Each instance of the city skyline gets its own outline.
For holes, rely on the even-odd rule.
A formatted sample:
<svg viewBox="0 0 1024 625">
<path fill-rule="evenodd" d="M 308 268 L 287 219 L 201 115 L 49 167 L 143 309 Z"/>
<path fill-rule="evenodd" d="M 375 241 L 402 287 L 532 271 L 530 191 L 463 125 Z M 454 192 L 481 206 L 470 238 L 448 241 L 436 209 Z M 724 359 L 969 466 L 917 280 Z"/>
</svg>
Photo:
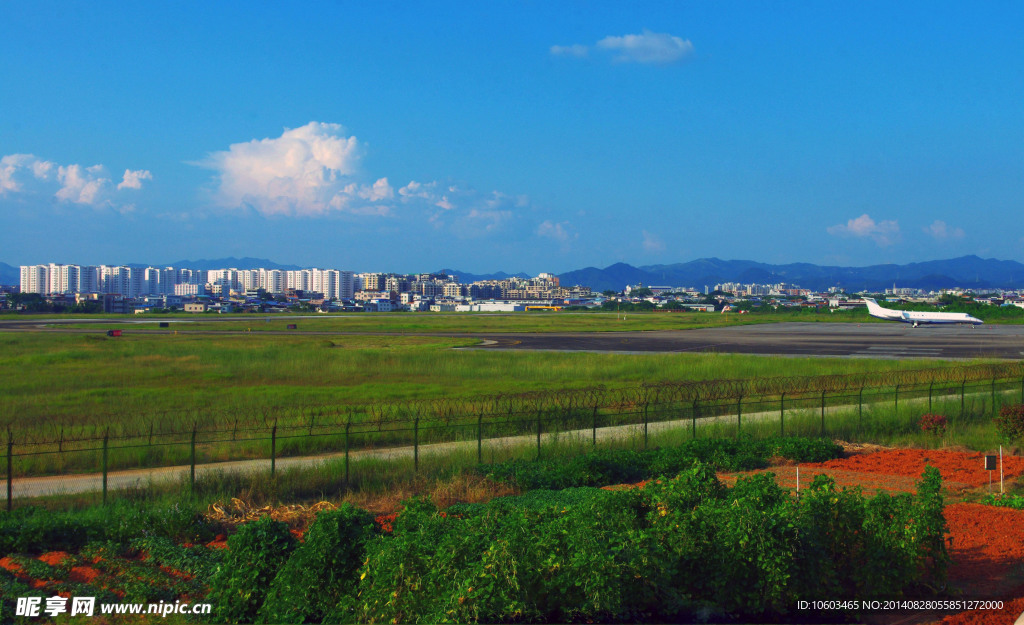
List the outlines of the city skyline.
<svg viewBox="0 0 1024 625">
<path fill-rule="evenodd" d="M 1024 122 L 1018 112 L 1024 97 L 1024 35 L 1017 29 L 1024 7 L 1009 2 L 970 6 L 955 3 L 755 6 L 746 3 L 537 5 L 505 3 L 473 4 L 257 6 L 243 14 L 226 5 L 82 6 L 45 2 L 6 7 L 0 82 L 13 86 L 0 92 L 0 228 L 6 235 L 0 261 L 16 266 L 65 259 L 88 263 L 256 255 L 308 266 L 366 267 L 395 272 L 446 268 L 554 273 L 621 262 L 641 266 L 710 257 L 857 266 L 914 262 L 967 255 L 1023 260 L 1024 240 L 1019 217 L 1024 198 Z"/>
</svg>

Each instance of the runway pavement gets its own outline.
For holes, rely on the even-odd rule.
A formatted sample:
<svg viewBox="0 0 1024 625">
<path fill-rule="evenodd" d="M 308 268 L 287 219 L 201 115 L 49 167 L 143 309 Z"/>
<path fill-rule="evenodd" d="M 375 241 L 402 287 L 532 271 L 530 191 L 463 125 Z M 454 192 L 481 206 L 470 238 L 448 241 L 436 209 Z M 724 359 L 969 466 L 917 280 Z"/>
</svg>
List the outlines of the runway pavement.
<svg viewBox="0 0 1024 625">
<path fill-rule="evenodd" d="M 482 340 L 481 346 L 464 349 L 578 351 L 632 353 L 663 352 L 667 353 L 710 352 L 797 356 L 861 357 L 866 358 L 961 360 L 983 358 L 1024 359 L 1024 325 L 985 324 L 980 326 L 928 325 L 917 327 L 902 323 L 790 322 L 786 323 L 763 323 L 699 329 L 656 331 L 538 333 L 472 333 L 303 331 L 299 332 L 260 331 L 260 336 L 387 336 L 391 335 L 472 338 Z M 73 333 L 98 333 L 103 329 L 73 328 L 64 326 L 90 321 L 99 325 L 112 323 L 109 319 L 29 318 L 0 320 L 0 331 L 35 331 Z M 248 335 L 241 330 L 190 330 L 186 319 L 174 329 L 134 328 L 125 333 L 153 335 L 176 332 L 199 335 Z M 238 317 L 203 317 L 202 321 L 232 321 Z M 144 322 L 151 326 L 157 319 Z"/>
<path fill-rule="evenodd" d="M 855 323 L 816 323 L 773 323 L 674 331 L 593 333 L 523 334 L 482 334 L 477 336 L 486 340 L 481 349 L 580 351 L 637 353 L 652 352 L 680 353 L 689 352 L 710 352 L 802 356 L 825 356 L 904 359 L 965 359 L 986 358 L 1021 359 L 1024 355 L 1024 325 L 948 326 L 923 326 L 915 328 L 907 324 Z"/>
</svg>

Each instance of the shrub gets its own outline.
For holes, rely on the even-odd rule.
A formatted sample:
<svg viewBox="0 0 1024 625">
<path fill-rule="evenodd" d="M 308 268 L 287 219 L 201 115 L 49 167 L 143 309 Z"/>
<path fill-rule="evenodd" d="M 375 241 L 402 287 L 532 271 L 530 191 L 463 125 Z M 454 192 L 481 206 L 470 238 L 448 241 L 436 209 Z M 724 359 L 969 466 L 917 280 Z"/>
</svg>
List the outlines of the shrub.
<svg viewBox="0 0 1024 625">
<path fill-rule="evenodd" d="M 996 428 L 1002 438 L 1009 442 L 1015 441 L 1024 437 L 1024 404 L 1017 404 L 1015 405 L 1005 405 L 1000 408 L 999 414 L 995 419 Z"/>
<path fill-rule="evenodd" d="M 786 438 L 758 440 L 744 437 L 739 439 L 699 439 L 687 441 L 681 445 L 640 451 L 628 450 L 601 450 L 573 457 L 539 461 L 514 460 L 490 465 L 479 465 L 474 471 L 497 481 L 512 482 L 525 489 L 558 489 L 583 486 L 600 486 L 638 481 L 661 475 L 674 475 L 689 468 L 696 459 L 722 471 L 740 471 L 766 467 L 770 456 L 780 456 L 800 462 L 818 462 L 837 457 L 843 452 L 841 447 L 826 439 Z"/>
<path fill-rule="evenodd" d="M 841 599 L 891 599 L 943 580 L 948 559 L 938 471 L 927 469 L 916 495 L 864 497 L 858 489 L 838 489 L 830 478 L 821 475 L 799 499 L 777 486 L 769 474 L 740 479 L 732 490 L 723 487 L 709 464 L 697 462 L 674 478 L 656 480 L 639 489 L 613 492 L 590 488 L 540 491 L 481 504 L 452 507 L 442 514 L 428 500 L 412 500 L 395 521 L 393 537 L 372 540 L 359 573 L 358 598 L 350 596 L 353 620 L 364 622 L 683 622 L 762 617 L 775 621 L 794 610 L 799 600 L 825 596 Z"/>
<path fill-rule="evenodd" d="M 1024 510 L 1024 496 L 1011 494 L 1002 494 L 992 493 L 987 495 L 980 503 L 993 506 L 1002 507 L 1006 507 L 1020 510 Z"/>
<path fill-rule="evenodd" d="M 156 505 L 120 500 L 109 506 L 97 506 L 81 510 L 53 511 L 32 507 L 22 508 L 0 518 L 0 556 L 10 553 L 38 553 L 45 550 L 75 551 L 90 542 L 107 541 L 125 543 L 132 539 L 147 536 L 160 536 L 192 540 L 212 536 L 212 531 L 193 508 L 176 502 Z"/>
<path fill-rule="evenodd" d="M 259 621 L 269 623 L 352 622 L 352 614 L 336 609 L 345 596 L 352 594 L 358 581 L 357 570 L 365 559 L 366 543 L 375 533 L 373 515 L 346 503 L 338 509 L 320 513 L 305 535 L 305 542 L 295 550 L 273 580 L 266 599 L 259 613 Z"/>
<path fill-rule="evenodd" d="M 211 581 L 210 602 L 214 604 L 214 615 L 218 620 L 228 623 L 252 623 L 264 601 L 268 588 L 279 570 L 295 547 L 296 541 L 285 524 L 264 516 L 257 521 L 244 524 L 228 540 L 228 552 Z"/>
<path fill-rule="evenodd" d="M 937 437 L 942 437 L 945 433 L 947 426 L 947 420 L 945 416 L 937 414 L 923 414 L 919 421 L 920 430 L 925 433 L 929 433 Z"/>
</svg>

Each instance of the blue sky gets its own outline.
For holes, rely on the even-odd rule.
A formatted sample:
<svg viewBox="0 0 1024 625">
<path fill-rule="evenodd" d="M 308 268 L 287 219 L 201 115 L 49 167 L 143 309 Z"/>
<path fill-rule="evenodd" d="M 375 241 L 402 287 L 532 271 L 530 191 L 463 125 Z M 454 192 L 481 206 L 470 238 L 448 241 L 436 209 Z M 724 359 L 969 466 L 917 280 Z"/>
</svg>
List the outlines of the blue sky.
<svg viewBox="0 0 1024 625">
<path fill-rule="evenodd" d="M 368 271 L 566 271 L 590 265 L 672 263 L 707 257 L 849 265 L 914 262 L 969 254 L 1024 261 L 1024 5 L 1019 2 L 748 2 L 140 3 L 0 3 L 0 262 L 165 263 L 183 259 L 256 256 L 284 263 Z"/>
</svg>

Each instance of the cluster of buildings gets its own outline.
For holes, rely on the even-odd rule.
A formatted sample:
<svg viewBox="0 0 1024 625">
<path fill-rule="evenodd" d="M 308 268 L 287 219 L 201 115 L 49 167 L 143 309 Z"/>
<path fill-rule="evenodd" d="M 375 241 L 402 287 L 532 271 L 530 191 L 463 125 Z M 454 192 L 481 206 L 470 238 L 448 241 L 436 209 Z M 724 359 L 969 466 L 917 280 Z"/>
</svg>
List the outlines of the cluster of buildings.
<svg viewBox="0 0 1024 625">
<path fill-rule="evenodd" d="M 20 292 L 38 294 L 55 303 L 72 305 L 87 301 L 102 302 L 104 312 L 129 312 L 157 308 L 197 311 L 208 310 L 286 309 L 301 304 L 323 310 L 364 310 L 368 311 L 417 310 L 517 310 L 531 304 L 552 306 L 576 303 L 591 296 L 589 288 L 578 286 L 563 288 L 555 275 L 545 273 L 533 278 L 512 277 L 502 280 L 486 280 L 463 284 L 455 275 L 437 274 L 357 273 L 350 271 L 316 268 L 296 270 L 227 268 L 211 270 L 168 267 L 96 266 L 52 264 L 20 266 Z"/>
</svg>

